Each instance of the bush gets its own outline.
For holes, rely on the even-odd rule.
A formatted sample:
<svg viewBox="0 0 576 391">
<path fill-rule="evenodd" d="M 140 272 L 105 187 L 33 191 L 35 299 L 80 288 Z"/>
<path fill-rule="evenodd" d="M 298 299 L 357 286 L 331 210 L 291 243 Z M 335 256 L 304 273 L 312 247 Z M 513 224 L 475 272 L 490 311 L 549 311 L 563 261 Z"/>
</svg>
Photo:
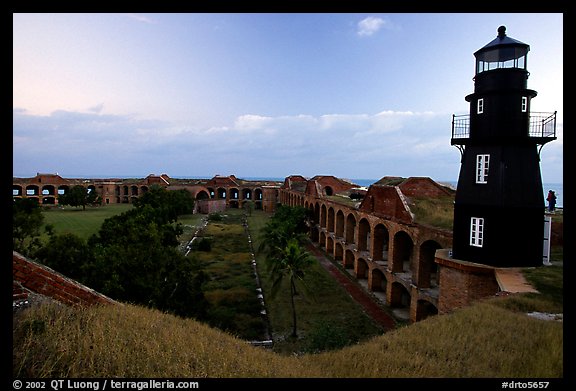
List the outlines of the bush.
<svg viewBox="0 0 576 391">
<path fill-rule="evenodd" d="M 213 212 L 215 213 L 210 213 L 208 217 L 208 220 L 213 222 L 214 221 L 222 221 L 222 215 L 219 213 Z"/>
<path fill-rule="evenodd" d="M 206 238 L 202 238 L 202 239 L 197 240 L 193 243 L 192 248 L 194 250 L 199 251 L 210 252 L 212 248 L 212 242 L 211 240 Z"/>
<path fill-rule="evenodd" d="M 309 343 L 307 349 L 308 352 L 313 353 L 324 351 L 340 349 L 348 345 L 352 342 L 348 336 L 346 330 L 342 327 L 330 323 L 318 322 L 313 328 L 308 335 Z"/>
</svg>

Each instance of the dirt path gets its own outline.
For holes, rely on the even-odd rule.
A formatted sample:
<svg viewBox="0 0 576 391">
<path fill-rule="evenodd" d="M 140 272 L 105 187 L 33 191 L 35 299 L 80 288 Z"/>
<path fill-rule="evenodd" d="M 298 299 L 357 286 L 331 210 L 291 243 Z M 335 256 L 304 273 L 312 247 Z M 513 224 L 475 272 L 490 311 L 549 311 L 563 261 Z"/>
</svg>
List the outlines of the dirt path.
<svg viewBox="0 0 576 391">
<path fill-rule="evenodd" d="M 387 331 L 392 330 L 396 328 L 396 322 L 365 290 L 353 282 L 325 256 L 323 252 L 312 244 L 311 243 L 307 245 L 307 250 L 316 257 L 324 268 L 342 285 L 355 301 L 359 303 L 370 317 Z"/>
</svg>

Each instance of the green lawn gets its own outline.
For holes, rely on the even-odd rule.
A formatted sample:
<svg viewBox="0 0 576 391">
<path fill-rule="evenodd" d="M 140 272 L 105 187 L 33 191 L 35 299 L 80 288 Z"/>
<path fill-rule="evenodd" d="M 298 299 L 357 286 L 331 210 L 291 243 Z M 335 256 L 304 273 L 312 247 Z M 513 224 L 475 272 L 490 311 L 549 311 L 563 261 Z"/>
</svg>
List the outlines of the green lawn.
<svg viewBox="0 0 576 391">
<path fill-rule="evenodd" d="M 303 289 L 296 299 L 297 325 L 299 337 L 295 339 L 290 337 L 292 329 L 292 319 L 291 315 L 289 287 L 286 283 L 274 298 L 270 296 L 271 288 L 271 279 L 265 265 L 265 255 L 257 251 L 260 241 L 261 230 L 265 225 L 271 215 L 261 211 L 254 211 L 248 219 L 249 226 L 254 244 L 259 273 L 263 289 L 271 325 L 274 342 L 274 351 L 283 355 L 290 355 L 331 350 L 368 340 L 383 333 L 382 328 L 374 322 L 350 296 L 347 291 L 316 261 L 307 272 L 304 281 L 309 290 Z"/>
<path fill-rule="evenodd" d="M 84 239 L 88 239 L 93 234 L 98 232 L 104 220 L 115 215 L 119 214 L 132 208 L 132 204 L 114 204 L 110 205 L 92 207 L 88 205 L 84 211 L 81 207 L 64 207 L 52 208 L 43 210 L 44 219 L 45 225 L 50 224 L 54 226 L 55 233 L 72 233 Z"/>
</svg>

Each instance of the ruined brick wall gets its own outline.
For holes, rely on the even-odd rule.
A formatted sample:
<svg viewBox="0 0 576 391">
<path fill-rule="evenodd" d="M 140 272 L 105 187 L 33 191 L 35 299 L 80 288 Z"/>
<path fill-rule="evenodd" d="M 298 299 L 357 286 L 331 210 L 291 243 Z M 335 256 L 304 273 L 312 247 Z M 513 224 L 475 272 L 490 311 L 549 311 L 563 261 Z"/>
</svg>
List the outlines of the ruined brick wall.
<svg viewBox="0 0 576 391">
<path fill-rule="evenodd" d="M 276 209 L 276 206 L 278 202 L 278 196 L 279 186 L 262 186 L 262 209 L 266 212 L 270 213 L 274 213 Z"/>
<path fill-rule="evenodd" d="M 33 295 L 38 295 L 50 298 L 67 305 L 79 305 L 88 306 L 98 304 L 118 304 L 114 300 L 91 289 L 73 280 L 68 278 L 48 267 L 35 262 L 14 251 L 13 252 L 13 301 L 20 301 L 29 299 Z"/>
<path fill-rule="evenodd" d="M 372 185 L 369 189 L 359 208 L 362 212 L 371 213 L 381 217 L 391 219 L 409 224 L 412 223 L 412 218 L 394 186 L 386 186 Z"/>
<path fill-rule="evenodd" d="M 333 194 L 340 193 L 351 189 L 358 186 L 351 183 L 342 180 L 333 176 L 317 176 L 313 178 L 312 177 L 311 181 L 316 181 L 320 186 L 322 190 L 322 194 L 324 194 L 327 187 L 331 187 Z"/>
<path fill-rule="evenodd" d="M 449 313 L 456 309 L 467 306 L 478 300 L 496 295 L 500 289 L 492 267 L 463 261 L 453 260 L 448 256 L 447 251 L 443 249 L 436 252 L 435 260 L 439 267 L 439 277 L 438 314 L 444 314 Z"/>
<path fill-rule="evenodd" d="M 226 199 L 207 199 L 205 200 L 197 200 L 196 203 L 197 212 L 199 213 L 206 214 L 222 212 L 226 209 Z"/>
<path fill-rule="evenodd" d="M 404 195 L 411 197 L 423 197 L 436 198 L 446 196 L 454 195 L 455 191 L 452 193 L 446 188 L 440 185 L 428 177 L 410 177 L 398 185 Z"/>
</svg>

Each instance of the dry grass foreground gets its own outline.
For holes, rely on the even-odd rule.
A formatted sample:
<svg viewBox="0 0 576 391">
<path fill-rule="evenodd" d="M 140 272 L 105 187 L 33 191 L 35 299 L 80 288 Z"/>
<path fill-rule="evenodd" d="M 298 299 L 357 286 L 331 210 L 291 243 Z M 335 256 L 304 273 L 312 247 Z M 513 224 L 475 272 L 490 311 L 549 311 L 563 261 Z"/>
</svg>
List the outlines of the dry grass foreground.
<svg viewBox="0 0 576 391">
<path fill-rule="evenodd" d="M 24 310 L 14 317 L 13 373 L 15 377 L 51 377 L 58 378 L 81 377 L 151 378 L 155 377 L 196 378 L 355 378 L 563 378 L 563 330 L 561 322 L 535 319 L 524 314 L 507 310 L 492 302 L 503 298 L 494 298 L 457 311 L 450 315 L 434 316 L 410 326 L 400 328 L 362 343 L 336 351 L 296 356 L 283 356 L 241 340 L 191 319 L 184 319 L 146 308 L 130 305 L 83 308 L 73 308 L 47 304 Z"/>
</svg>

